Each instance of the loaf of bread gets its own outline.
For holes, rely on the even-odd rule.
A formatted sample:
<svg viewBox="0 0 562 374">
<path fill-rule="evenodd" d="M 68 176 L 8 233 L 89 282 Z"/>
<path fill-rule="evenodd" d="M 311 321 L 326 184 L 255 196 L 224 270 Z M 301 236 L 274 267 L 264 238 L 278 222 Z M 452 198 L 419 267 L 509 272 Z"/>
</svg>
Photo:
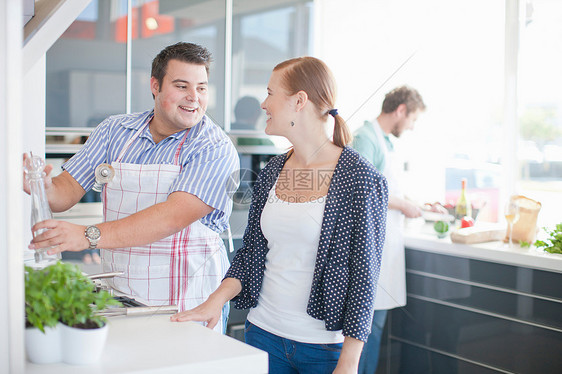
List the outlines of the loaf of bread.
<svg viewBox="0 0 562 374">
<path fill-rule="evenodd" d="M 538 215 L 541 209 L 541 203 L 520 195 L 510 197 L 519 207 L 519 219 L 513 224 L 513 231 L 512 240 L 516 243 L 520 241 L 524 241 L 528 243 L 533 243 L 538 230 L 537 223 Z M 504 240 L 506 243 L 509 239 L 509 227 Z"/>
</svg>

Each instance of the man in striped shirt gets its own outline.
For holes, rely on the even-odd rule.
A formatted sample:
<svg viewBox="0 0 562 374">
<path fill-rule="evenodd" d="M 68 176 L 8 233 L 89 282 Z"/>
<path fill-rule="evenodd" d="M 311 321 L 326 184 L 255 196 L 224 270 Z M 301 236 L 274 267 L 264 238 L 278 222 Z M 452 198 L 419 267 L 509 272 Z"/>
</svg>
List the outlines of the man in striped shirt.
<svg viewBox="0 0 562 374">
<path fill-rule="evenodd" d="M 162 50 L 153 61 L 150 86 L 155 102 L 153 109 L 142 113 L 111 116 L 98 125 L 80 151 L 65 164 L 60 175 L 45 182 L 48 199 L 53 212 L 64 211 L 75 205 L 94 184 L 96 166 L 110 163 L 116 175 L 103 187 L 104 222 L 87 227 L 56 220 L 48 220 L 35 225 L 33 230 L 44 228 L 50 229 L 33 239 L 30 249 L 52 247 L 48 252 L 76 251 L 100 247 L 104 271 L 122 271 L 125 275 L 114 278 L 113 287 L 150 305 L 177 304 L 181 310 L 193 308 L 205 300 L 218 286 L 228 267 L 228 261 L 223 243 L 218 234 L 227 228 L 232 206 L 230 195 L 238 186 L 239 157 L 230 139 L 206 114 L 208 99 L 208 78 L 211 55 L 204 47 L 189 43 L 177 43 Z"/>
</svg>

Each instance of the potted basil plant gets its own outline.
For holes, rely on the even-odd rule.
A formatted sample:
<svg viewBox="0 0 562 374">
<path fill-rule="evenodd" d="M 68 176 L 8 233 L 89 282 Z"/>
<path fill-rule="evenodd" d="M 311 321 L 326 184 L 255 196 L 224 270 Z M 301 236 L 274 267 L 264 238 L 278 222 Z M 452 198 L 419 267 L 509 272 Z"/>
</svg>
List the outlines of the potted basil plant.
<svg viewBox="0 0 562 374">
<path fill-rule="evenodd" d="M 89 364 L 98 360 L 104 348 L 108 328 L 105 317 L 95 314 L 111 305 L 121 305 L 106 291 L 95 291 L 95 285 L 80 270 L 76 265 L 60 262 L 39 270 L 26 267 L 26 323 L 49 336 L 54 329 L 54 340 L 58 334 L 58 345 L 54 343 L 46 350 L 51 350 L 50 357 L 46 362 L 55 362 L 62 361 L 69 364 Z M 45 360 L 38 362 L 32 358 L 37 356 L 29 351 L 28 337 L 38 332 L 31 329 L 26 329 L 26 347 L 30 361 L 38 363 L 46 363 Z M 43 348 L 44 342 L 39 345 Z"/>
<path fill-rule="evenodd" d="M 56 289 L 52 285 L 56 276 L 55 272 L 51 271 L 42 271 L 27 267 L 25 267 L 25 314 L 26 318 L 25 341 L 25 346 L 28 359 L 34 363 L 41 364 L 54 363 L 62 360 L 62 354 L 60 340 L 60 313 L 55 304 L 56 296 Z"/>
</svg>

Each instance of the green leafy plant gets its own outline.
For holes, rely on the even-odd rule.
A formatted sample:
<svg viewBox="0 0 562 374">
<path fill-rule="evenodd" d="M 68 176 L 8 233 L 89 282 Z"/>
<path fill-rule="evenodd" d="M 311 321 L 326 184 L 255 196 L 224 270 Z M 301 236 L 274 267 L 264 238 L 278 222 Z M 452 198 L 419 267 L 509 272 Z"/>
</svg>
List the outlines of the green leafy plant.
<svg viewBox="0 0 562 374">
<path fill-rule="evenodd" d="M 555 229 L 551 230 L 545 227 L 544 230 L 549 236 L 545 241 L 538 240 L 533 244 L 538 248 L 543 248 L 546 252 L 562 254 L 562 222 L 556 225 Z"/>
<path fill-rule="evenodd" d="M 519 243 L 520 247 L 523 248 L 529 248 L 531 244 L 532 243 L 528 243 L 530 242 L 520 240 Z"/>
<path fill-rule="evenodd" d="M 84 328 L 95 328 L 103 326 L 106 321 L 105 317 L 96 314 L 97 311 L 105 309 L 108 305 L 121 305 L 106 291 L 95 292 L 95 286 L 80 270 L 76 265 L 60 262 L 39 270 L 26 267 L 25 285 L 26 291 L 26 316 L 28 324 L 38 328 L 45 333 L 44 326 L 54 327 L 59 321 L 71 327 Z"/>
<path fill-rule="evenodd" d="M 55 276 L 54 272 L 35 270 L 26 266 L 25 279 L 25 303 L 26 325 L 35 327 L 45 333 L 45 327 L 53 327 L 60 321 L 60 313 L 54 302 L 55 298 L 54 296 L 55 290 L 51 285 Z"/>
</svg>

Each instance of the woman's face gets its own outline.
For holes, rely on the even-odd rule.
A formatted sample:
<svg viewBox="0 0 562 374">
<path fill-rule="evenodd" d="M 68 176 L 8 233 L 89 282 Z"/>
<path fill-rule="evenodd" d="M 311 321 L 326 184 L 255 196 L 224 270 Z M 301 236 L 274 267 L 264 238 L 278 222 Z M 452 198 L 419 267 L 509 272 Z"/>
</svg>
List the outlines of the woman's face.
<svg viewBox="0 0 562 374">
<path fill-rule="evenodd" d="M 282 85 L 281 80 L 281 75 L 279 71 L 274 71 L 270 78 L 267 89 L 267 98 L 261 103 L 261 108 L 265 110 L 266 114 L 266 126 L 265 133 L 269 135 L 274 135 L 285 136 L 287 132 L 291 127 L 291 121 L 294 121 L 294 116 L 293 103 L 291 99 L 292 96 L 288 96 L 286 91 Z"/>
</svg>

